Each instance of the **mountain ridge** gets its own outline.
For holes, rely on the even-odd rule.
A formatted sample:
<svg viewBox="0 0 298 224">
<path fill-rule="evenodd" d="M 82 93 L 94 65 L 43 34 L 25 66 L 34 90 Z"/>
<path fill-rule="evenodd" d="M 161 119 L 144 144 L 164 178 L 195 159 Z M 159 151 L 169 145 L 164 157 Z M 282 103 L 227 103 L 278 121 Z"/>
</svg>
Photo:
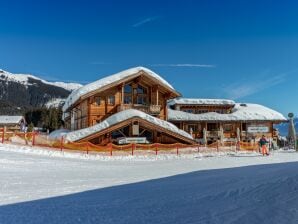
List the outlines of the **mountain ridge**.
<svg viewBox="0 0 298 224">
<path fill-rule="evenodd" d="M 29 110 L 32 110 L 38 108 L 52 106 L 48 103 L 54 101 L 56 102 L 58 98 L 62 101 L 67 98 L 70 93 L 74 90 L 82 86 L 81 84 L 77 83 L 51 82 L 42 79 L 36 76 L 28 74 L 16 74 L 0 69 L 0 115 L 20 115 Z M 60 105 L 56 103 L 55 106 Z"/>
</svg>

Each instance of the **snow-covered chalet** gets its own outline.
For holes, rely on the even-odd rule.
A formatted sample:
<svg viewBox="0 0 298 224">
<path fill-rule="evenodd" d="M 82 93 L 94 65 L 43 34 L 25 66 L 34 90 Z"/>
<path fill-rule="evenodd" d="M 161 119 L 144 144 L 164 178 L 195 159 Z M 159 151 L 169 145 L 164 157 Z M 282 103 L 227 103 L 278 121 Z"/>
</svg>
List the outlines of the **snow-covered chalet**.
<svg viewBox="0 0 298 224">
<path fill-rule="evenodd" d="M 124 144 L 129 142 L 146 143 L 173 143 L 180 142 L 186 144 L 193 144 L 199 141 L 234 140 L 247 140 L 258 137 L 262 134 L 266 134 L 269 138 L 274 138 L 276 134 L 273 128 L 273 124 L 286 121 L 283 115 L 264 106 L 253 104 L 238 104 L 230 100 L 192 99 L 185 99 L 163 78 L 149 69 L 142 67 L 135 67 L 101 79 L 86 85 L 72 92 L 67 99 L 63 107 L 63 118 L 67 129 L 72 131 L 66 135 L 66 140 L 78 142 L 90 141 L 94 144 L 103 145 L 110 143 Z"/>
</svg>

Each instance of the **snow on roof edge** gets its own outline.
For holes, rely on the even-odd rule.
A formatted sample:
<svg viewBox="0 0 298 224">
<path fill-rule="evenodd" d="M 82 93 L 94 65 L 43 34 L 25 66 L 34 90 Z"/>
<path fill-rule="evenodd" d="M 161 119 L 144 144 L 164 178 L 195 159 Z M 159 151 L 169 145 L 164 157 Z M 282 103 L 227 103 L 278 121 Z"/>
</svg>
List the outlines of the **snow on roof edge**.
<svg viewBox="0 0 298 224">
<path fill-rule="evenodd" d="M 138 110 L 133 109 L 129 109 L 117 113 L 113 115 L 112 115 L 100 123 L 90 127 L 70 132 L 65 135 L 65 139 L 69 141 L 76 141 L 82 139 L 91 135 L 95 133 L 99 132 L 116 124 L 134 117 L 137 117 L 147 121 L 161 127 L 193 140 L 192 136 L 186 132 L 178 128 L 173 124 L 164 120 L 157 118 Z"/>
<path fill-rule="evenodd" d="M 182 104 L 189 105 L 226 105 L 235 105 L 236 103 L 235 101 L 227 99 L 211 99 L 193 98 L 185 98 L 179 97 L 168 101 L 168 105 Z"/>
<path fill-rule="evenodd" d="M 22 116 L 17 116 L 19 115 L 14 116 L 4 115 L 0 115 L 0 124 L 17 124 L 23 119 L 25 118 Z"/>
<path fill-rule="evenodd" d="M 228 121 L 287 121 L 287 119 L 280 113 L 276 111 L 262 105 L 256 104 L 248 104 L 236 103 L 234 108 L 230 114 L 220 114 L 215 112 L 211 112 L 199 114 L 194 114 L 176 110 L 168 109 L 168 120 L 171 121 Z M 247 106 L 240 106 L 245 105 Z"/>
</svg>

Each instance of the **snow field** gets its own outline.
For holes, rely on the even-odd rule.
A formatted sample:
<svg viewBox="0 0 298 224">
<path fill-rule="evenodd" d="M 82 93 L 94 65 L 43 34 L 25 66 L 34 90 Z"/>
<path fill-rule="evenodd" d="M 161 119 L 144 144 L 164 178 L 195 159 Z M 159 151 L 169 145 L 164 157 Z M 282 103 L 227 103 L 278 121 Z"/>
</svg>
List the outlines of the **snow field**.
<svg viewBox="0 0 298 224">
<path fill-rule="evenodd" d="M 269 157 L 263 157 L 256 153 L 224 153 L 196 154 L 179 156 L 173 155 L 145 156 L 124 156 L 112 157 L 55 151 L 21 146 L 0 145 L 0 223 L 143 223 L 288 223 L 295 223 L 298 219 L 298 175 L 296 171 L 298 167 L 298 153 L 291 151 L 281 151 L 272 153 Z"/>
</svg>

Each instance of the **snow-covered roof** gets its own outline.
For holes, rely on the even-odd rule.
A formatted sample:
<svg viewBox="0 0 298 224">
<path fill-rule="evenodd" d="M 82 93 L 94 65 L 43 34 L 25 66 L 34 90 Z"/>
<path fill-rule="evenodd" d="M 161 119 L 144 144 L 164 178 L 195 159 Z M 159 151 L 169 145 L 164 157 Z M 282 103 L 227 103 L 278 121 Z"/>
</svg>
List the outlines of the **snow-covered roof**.
<svg viewBox="0 0 298 224">
<path fill-rule="evenodd" d="M 3 115 L 1 116 L 0 117 L 0 124 L 18 124 L 25 118 L 22 116 L 9 116 Z"/>
<path fill-rule="evenodd" d="M 176 110 L 168 109 L 168 119 L 171 121 L 286 121 L 287 119 L 280 113 L 264 106 L 256 104 L 243 104 L 237 103 L 230 114 L 220 114 L 215 112 L 211 112 L 199 114 L 194 114 Z"/>
<path fill-rule="evenodd" d="M 65 135 L 65 139 L 69 141 L 76 141 L 84 138 L 101 131 L 114 125 L 118 123 L 135 117 L 140 118 L 147 121 L 160 127 L 176 133 L 190 139 L 193 139 L 191 135 L 190 135 L 186 132 L 178 128 L 173 124 L 164 120 L 157 118 L 138 110 L 133 109 L 129 109 L 117 113 L 113 115 L 112 115 L 102 122 L 91 127 L 70 132 Z"/>
<path fill-rule="evenodd" d="M 134 67 L 109 76 L 103 78 L 94 82 L 88 84 L 72 92 L 68 97 L 63 107 L 63 111 L 65 111 L 77 101 L 81 97 L 89 93 L 97 90 L 106 86 L 117 82 L 123 79 L 131 77 L 142 71 L 168 88 L 174 91 L 176 90 L 165 80 L 160 76 L 154 72 L 144 67 Z"/>
<path fill-rule="evenodd" d="M 177 104 L 186 105 L 235 105 L 235 103 L 233 100 L 221 99 L 205 99 L 187 98 L 175 98 L 177 99 L 173 99 L 169 101 L 168 100 L 168 105 L 173 105 Z"/>
</svg>

